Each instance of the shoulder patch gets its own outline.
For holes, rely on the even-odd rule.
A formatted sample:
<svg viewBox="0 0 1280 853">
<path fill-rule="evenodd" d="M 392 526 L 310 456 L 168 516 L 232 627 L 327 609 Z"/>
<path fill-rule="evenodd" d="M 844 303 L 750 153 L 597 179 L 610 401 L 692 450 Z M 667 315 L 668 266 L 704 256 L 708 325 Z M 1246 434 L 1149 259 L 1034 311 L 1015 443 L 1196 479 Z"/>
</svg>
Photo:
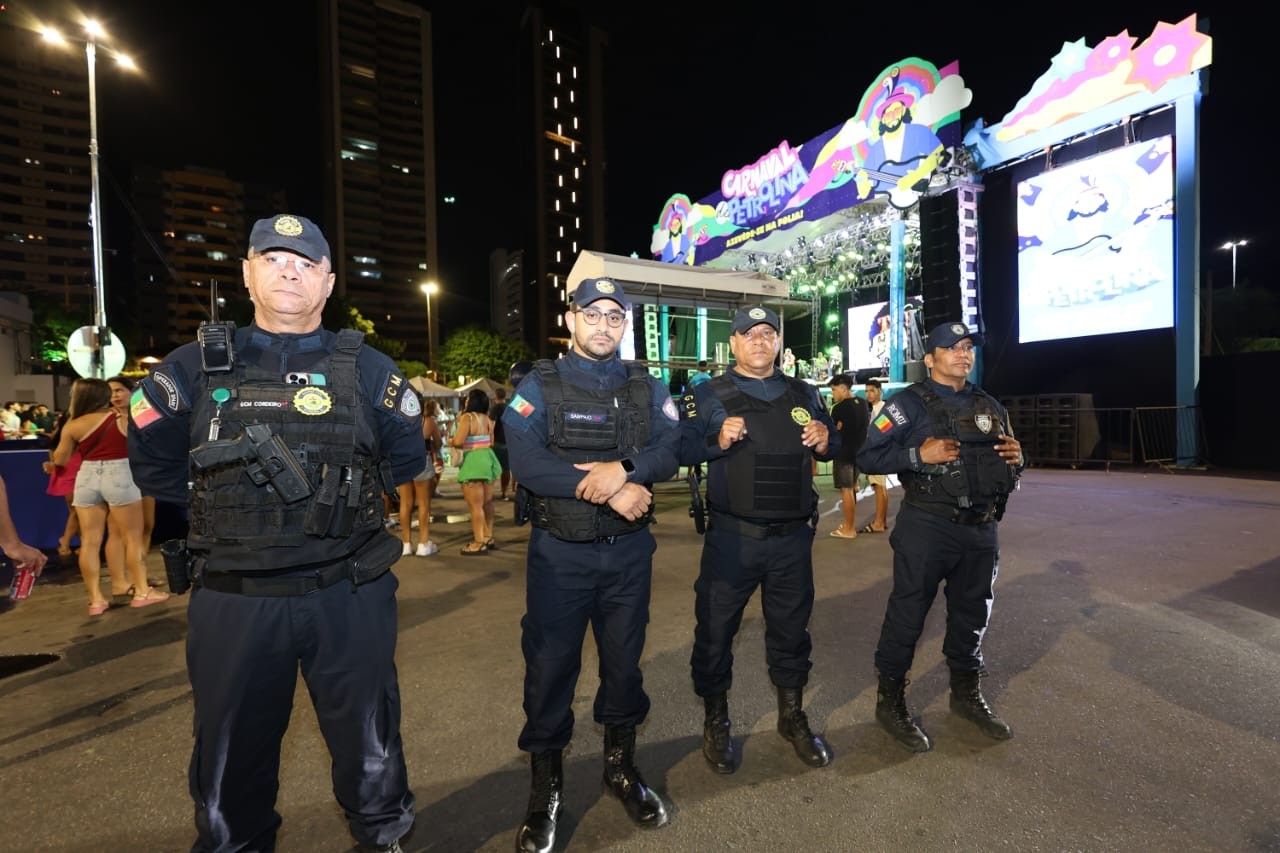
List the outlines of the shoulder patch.
<svg viewBox="0 0 1280 853">
<path fill-rule="evenodd" d="M 412 390 L 403 376 L 397 371 L 393 369 L 388 371 L 386 378 L 382 384 L 382 394 L 379 405 L 384 410 L 391 413 L 402 413 L 401 408 L 405 394 L 412 395 Z"/>
<path fill-rule="evenodd" d="M 509 408 L 521 416 L 526 418 L 535 411 L 535 407 L 522 396 L 520 394 L 516 394 L 509 403 Z"/>
<path fill-rule="evenodd" d="M 138 386 L 132 394 L 130 401 L 130 417 L 137 429 L 144 429 L 164 417 L 158 409 L 154 407 L 141 386 Z"/>
<path fill-rule="evenodd" d="M 418 395 L 411 390 L 403 395 L 400 408 L 401 413 L 410 418 L 415 418 L 421 415 L 422 410 Z"/>
<path fill-rule="evenodd" d="M 180 368 L 177 364 L 162 364 L 154 369 L 148 378 L 156 392 L 156 401 L 170 412 L 176 414 L 187 410 L 191 407 L 184 388 L 183 390 Z"/>
<path fill-rule="evenodd" d="M 673 422 L 679 421 L 679 414 L 673 399 L 668 395 L 663 403 L 662 410 L 664 415 Z"/>
<path fill-rule="evenodd" d="M 882 433 L 886 433 L 895 426 L 906 426 L 910 421 L 896 404 L 891 402 L 886 404 L 879 415 L 872 422 L 874 427 Z"/>
</svg>

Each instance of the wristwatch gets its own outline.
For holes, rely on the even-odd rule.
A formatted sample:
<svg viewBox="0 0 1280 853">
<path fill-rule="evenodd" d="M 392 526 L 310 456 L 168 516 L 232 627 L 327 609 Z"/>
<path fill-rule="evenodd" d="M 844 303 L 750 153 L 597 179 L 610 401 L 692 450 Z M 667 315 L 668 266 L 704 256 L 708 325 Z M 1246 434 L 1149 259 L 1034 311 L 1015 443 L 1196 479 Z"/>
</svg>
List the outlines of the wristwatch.
<svg viewBox="0 0 1280 853">
<path fill-rule="evenodd" d="M 629 475 L 634 474 L 636 469 L 635 465 L 632 459 L 624 457 L 619 461 L 625 472 Z"/>
</svg>

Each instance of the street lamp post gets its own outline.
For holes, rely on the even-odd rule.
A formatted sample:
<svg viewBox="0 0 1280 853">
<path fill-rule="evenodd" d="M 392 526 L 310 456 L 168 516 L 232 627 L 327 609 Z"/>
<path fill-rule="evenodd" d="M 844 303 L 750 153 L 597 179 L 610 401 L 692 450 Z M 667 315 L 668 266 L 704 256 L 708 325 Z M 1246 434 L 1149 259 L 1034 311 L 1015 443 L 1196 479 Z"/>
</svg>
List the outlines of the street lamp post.
<svg viewBox="0 0 1280 853">
<path fill-rule="evenodd" d="M 1221 249 L 1231 251 L 1232 263 L 1232 289 L 1236 289 L 1236 284 L 1237 278 L 1236 274 L 1237 270 L 1237 249 L 1241 246 L 1247 245 L 1248 240 L 1239 240 L 1235 241 L 1229 241 L 1222 246 Z"/>
<path fill-rule="evenodd" d="M 96 21 L 88 20 L 83 24 L 86 33 L 85 50 L 87 63 L 90 131 L 89 147 L 91 180 L 90 219 L 92 237 L 94 284 L 94 312 L 95 340 L 93 346 L 92 375 L 97 378 L 105 378 L 104 350 L 110 340 L 105 304 L 105 278 L 102 224 L 102 206 L 100 188 L 99 150 L 97 128 L 96 65 L 98 42 L 106 37 L 105 31 Z M 42 31 L 43 38 L 50 43 L 63 44 L 67 41 L 55 28 L 45 27 Z M 119 65 L 132 69 L 135 65 L 128 56 L 117 51 L 111 51 Z"/>
<path fill-rule="evenodd" d="M 434 352 L 434 329 L 432 319 L 431 305 L 432 297 L 439 289 L 435 282 L 426 282 L 419 286 L 426 297 L 428 330 L 427 351 L 427 367 L 434 379 L 434 366 L 433 362 Z"/>
</svg>

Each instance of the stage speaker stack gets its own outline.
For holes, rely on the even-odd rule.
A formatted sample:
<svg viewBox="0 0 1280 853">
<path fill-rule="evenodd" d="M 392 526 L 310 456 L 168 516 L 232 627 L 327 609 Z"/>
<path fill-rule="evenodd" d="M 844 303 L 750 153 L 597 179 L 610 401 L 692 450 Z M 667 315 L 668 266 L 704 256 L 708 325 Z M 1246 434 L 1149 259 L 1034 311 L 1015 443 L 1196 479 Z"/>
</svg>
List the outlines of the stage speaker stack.
<svg viewBox="0 0 1280 853">
<path fill-rule="evenodd" d="M 978 186 L 962 183 L 941 194 L 921 197 L 919 204 L 922 286 L 924 321 L 919 325 L 922 334 L 942 322 L 960 321 L 978 329 L 977 270 L 978 263 L 977 222 Z"/>
<path fill-rule="evenodd" d="M 960 287 L 960 260 L 958 235 L 959 221 L 955 190 L 933 196 L 922 196 L 919 202 L 923 308 L 924 317 L 919 329 L 923 335 L 940 323 L 961 320 Z"/>
</svg>

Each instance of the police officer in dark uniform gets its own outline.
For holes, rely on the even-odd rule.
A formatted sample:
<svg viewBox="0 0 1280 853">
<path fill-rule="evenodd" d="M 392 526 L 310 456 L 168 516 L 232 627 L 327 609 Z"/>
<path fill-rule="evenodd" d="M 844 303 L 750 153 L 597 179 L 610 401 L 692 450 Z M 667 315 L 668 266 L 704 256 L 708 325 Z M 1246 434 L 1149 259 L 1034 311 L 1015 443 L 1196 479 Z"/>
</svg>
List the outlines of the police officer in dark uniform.
<svg viewBox="0 0 1280 853">
<path fill-rule="evenodd" d="M 397 579 L 387 570 L 400 555 L 400 542 L 382 529 L 382 496 L 421 472 L 426 458 L 418 399 L 388 357 L 362 344 L 362 334 L 349 330 L 335 334 L 320 327 L 321 310 L 334 285 L 329 248 L 318 226 L 302 217 L 282 213 L 254 224 L 242 272 L 256 312 L 250 327 L 206 323 L 197 341 L 175 349 L 141 384 L 132 397 L 129 442 L 132 475 L 144 494 L 188 506 L 189 537 L 163 546 L 171 588 L 191 583 L 187 660 L 194 702 L 194 747 L 188 776 L 198 836 L 193 851 L 272 850 L 281 818 L 275 811 L 281 741 L 288 725 L 300 665 L 333 763 L 333 788 L 353 836 L 365 849 L 396 850 L 414 821 L 414 797 L 409 788 L 400 732 L 400 704 L 395 664 Z"/>
<path fill-rule="evenodd" d="M 979 680 L 985 673 L 981 645 L 988 623 L 998 565 L 997 524 L 1025 463 L 1019 442 L 1013 437 L 1006 410 L 990 395 L 966 380 L 974 364 L 974 347 L 983 345 L 985 339 L 960 322 L 940 324 L 929 333 L 924 361 L 930 377 L 894 395 L 869 427 L 867 440 L 857 456 L 858 467 L 869 473 L 898 473 L 905 494 L 890 541 L 894 554 L 894 580 L 875 657 L 879 678 L 876 718 L 907 749 L 920 753 L 933 748 L 930 739 L 912 718 L 905 703 L 906 676 L 912 664 L 915 647 L 940 583 L 946 583 L 947 624 L 943 648 L 951 673 L 950 708 L 992 738 L 1008 739 L 1013 733 L 982 696 Z"/>
<path fill-rule="evenodd" d="M 503 415 L 513 472 L 533 527 L 528 548 L 526 613 L 522 620 L 522 648 L 525 660 L 524 707 L 527 720 L 519 738 L 520 748 L 531 753 L 532 789 L 527 814 L 515 840 L 517 851 L 548 851 L 553 848 L 562 787 L 562 751 L 570 742 L 574 720 L 572 707 L 586 629 L 591 624 L 600 660 L 594 719 L 604 726 L 604 787 L 622 802 L 630 818 L 642 827 L 659 827 L 667 822 L 667 805 L 644 781 L 634 764 L 636 730 L 650 709 L 639 664 L 645 641 L 655 540 L 647 526 L 652 520 L 652 483 L 670 479 L 676 471 L 679 439 L 677 410 L 663 383 L 638 364 L 621 361 L 616 352 L 627 329 L 627 302 L 618 283 L 600 277 L 581 281 L 563 318 L 571 339 L 571 350 L 557 361 L 539 360 L 521 383 Z"/>
<path fill-rule="evenodd" d="M 821 768 L 832 761 L 832 750 L 821 736 L 811 732 L 801 699 L 811 666 L 808 625 L 814 602 L 812 548 L 819 498 L 813 483 L 813 459 L 828 460 L 839 451 L 839 436 L 815 387 L 782 373 L 776 366 L 780 343 L 778 314 L 762 305 L 740 308 L 733 317 L 730 347 L 736 362 L 730 371 L 694 387 L 696 412 L 682 423 L 682 464 L 708 463 L 708 517 L 699 576 L 695 584 L 697 621 L 691 660 L 693 683 L 705 707 L 703 755 L 718 773 L 733 773 L 736 767 L 726 696 L 732 682 L 733 642 L 747 604 L 757 587 L 761 588 L 769 675 L 778 692 L 778 731 L 807 765 Z"/>
</svg>

